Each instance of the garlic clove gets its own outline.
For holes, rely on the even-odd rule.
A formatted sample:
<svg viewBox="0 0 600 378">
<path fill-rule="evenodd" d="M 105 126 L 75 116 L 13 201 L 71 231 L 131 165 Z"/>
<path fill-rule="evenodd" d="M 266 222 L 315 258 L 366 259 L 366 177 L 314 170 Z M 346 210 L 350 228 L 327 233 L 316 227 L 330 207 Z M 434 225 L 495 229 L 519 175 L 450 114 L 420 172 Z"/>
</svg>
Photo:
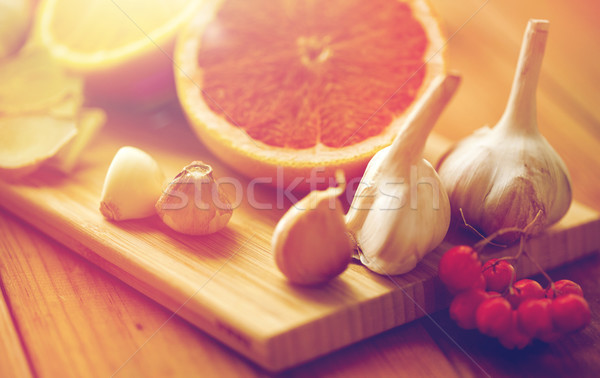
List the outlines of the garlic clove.
<svg viewBox="0 0 600 378">
<path fill-rule="evenodd" d="M 227 225 L 233 213 L 232 204 L 224 190 L 220 187 L 213 177 L 211 166 L 199 161 L 194 161 L 182 170 L 167 187 L 155 205 L 156 211 L 165 224 L 174 230 L 184 234 L 197 235 L 211 234 L 219 231 Z"/>
<path fill-rule="evenodd" d="M 376 273 L 384 275 L 393 275 L 402 274 L 414 269 L 419 261 L 443 241 L 450 224 L 450 206 L 448 197 L 434 169 L 428 161 L 422 159 L 414 165 L 409 183 L 401 183 L 398 188 L 380 186 L 382 195 L 377 195 L 360 228 L 354 231 L 361 263 Z M 352 214 L 349 213 L 348 220 L 352 221 Z"/>
<path fill-rule="evenodd" d="M 272 239 L 272 249 L 277 267 L 293 283 L 305 285 L 314 285 L 323 283 L 342 273 L 347 267 L 352 257 L 352 245 L 346 230 L 342 205 L 337 197 L 345 192 L 345 184 L 341 170 L 338 174 L 338 187 L 327 189 L 323 191 L 313 191 L 290 208 L 279 221 L 274 231 Z"/>
<path fill-rule="evenodd" d="M 461 208 L 467 221 L 487 236 L 502 228 L 512 227 L 523 228 L 532 222 L 541 209 L 541 216 L 529 232 L 535 234 L 562 218 L 569 208 L 572 198 L 571 185 L 568 170 L 560 157 L 538 130 L 536 112 L 536 90 L 549 24 L 544 20 L 530 20 L 525 34 L 511 93 L 505 112 L 494 128 L 484 127 L 458 143 L 438 164 L 439 174 L 448 193 L 455 216 Z M 519 233 L 510 233 L 499 236 L 496 241 L 503 243 L 512 243 L 518 239 Z"/>
<path fill-rule="evenodd" d="M 145 152 L 135 147 L 125 146 L 116 153 L 109 167 L 104 183 L 101 196 L 100 211 L 107 219 L 117 221 L 149 217 L 155 213 L 154 204 L 161 194 L 165 177 L 157 162 Z"/>
<path fill-rule="evenodd" d="M 459 75 L 450 74 L 436 78 L 408 117 L 405 124 L 392 144 L 378 152 L 369 163 L 361 181 L 346 217 L 346 224 L 356 244 L 355 248 L 362 263 L 371 270 L 379 274 L 390 275 L 402 274 L 412 270 L 423 257 L 441 243 L 447 232 L 450 221 L 450 206 L 448 197 L 435 170 L 422 156 L 425 143 L 430 132 L 443 109 L 454 93 L 460 81 Z"/>
</svg>

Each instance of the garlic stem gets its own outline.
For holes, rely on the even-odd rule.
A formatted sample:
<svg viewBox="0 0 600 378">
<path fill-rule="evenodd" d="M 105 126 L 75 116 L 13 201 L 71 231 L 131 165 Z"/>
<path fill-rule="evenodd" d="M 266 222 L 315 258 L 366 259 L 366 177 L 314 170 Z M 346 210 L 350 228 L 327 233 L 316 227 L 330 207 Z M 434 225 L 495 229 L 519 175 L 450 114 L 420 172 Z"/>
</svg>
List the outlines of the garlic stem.
<svg viewBox="0 0 600 378">
<path fill-rule="evenodd" d="M 213 170 L 211 166 L 202 162 L 198 161 L 194 161 L 194 162 L 185 167 L 175 178 L 175 179 L 182 176 L 189 174 L 195 174 L 199 176 L 206 176 L 212 178 L 212 174 Z"/>
<path fill-rule="evenodd" d="M 499 130 L 506 130 L 526 132 L 537 132 L 537 120 L 536 91 L 549 29 L 549 22 L 545 20 L 530 19 L 528 23 L 526 31 L 524 35 L 519 57 L 517 68 L 515 74 L 509 99 L 503 115 L 496 127 Z"/>
<path fill-rule="evenodd" d="M 422 158 L 424 147 L 427 139 L 438 118 L 457 88 L 460 82 L 460 75 L 453 73 L 446 75 L 440 75 L 433 80 L 424 94 L 415 105 L 415 107 L 408 116 L 393 142 L 388 153 L 384 164 L 389 165 L 393 165 L 402 164 L 408 166 L 413 163 Z M 394 168 L 385 168 L 395 172 Z"/>
</svg>

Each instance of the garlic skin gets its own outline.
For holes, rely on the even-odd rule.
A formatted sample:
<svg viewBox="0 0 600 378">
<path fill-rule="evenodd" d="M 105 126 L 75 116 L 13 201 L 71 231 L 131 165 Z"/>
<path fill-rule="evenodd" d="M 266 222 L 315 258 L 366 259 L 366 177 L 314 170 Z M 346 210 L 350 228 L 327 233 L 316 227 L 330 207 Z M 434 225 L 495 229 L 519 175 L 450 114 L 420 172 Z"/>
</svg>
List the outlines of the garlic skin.
<svg viewBox="0 0 600 378">
<path fill-rule="evenodd" d="M 543 20 L 530 20 L 525 34 L 511 93 L 505 112 L 494 128 L 484 127 L 458 143 L 440 162 L 438 168 L 439 174 L 448 193 L 455 216 L 459 209 L 463 210 L 466 221 L 487 236 L 500 229 L 510 227 L 523 228 L 534 220 L 537 214 L 541 210 L 540 218 L 530 230 L 530 234 L 535 234 L 562 218 L 569 208 L 572 198 L 571 184 L 567 168 L 560 157 L 538 130 L 536 108 L 536 88 L 546 41 L 549 23 Z M 512 243 L 519 237 L 519 233 L 507 233 L 495 239 L 502 243 Z"/>
<path fill-rule="evenodd" d="M 232 204 L 224 190 L 219 186 L 213 177 L 211 166 L 199 161 L 194 161 L 183 169 L 166 188 L 156 203 L 155 208 L 159 216 L 166 225 L 178 232 L 191 235 L 203 235 L 215 233 L 226 227 L 233 213 Z"/>
<path fill-rule="evenodd" d="M 355 248 L 363 265 L 378 274 L 387 275 L 403 274 L 413 269 L 420 260 L 442 242 L 449 228 L 451 211 L 448 197 L 434 168 L 422 156 L 427 137 L 445 106 L 454 93 L 460 81 L 460 76 L 453 74 L 437 77 L 409 115 L 404 125 L 391 145 L 378 152 L 369 163 L 358 188 L 346 218 L 346 224 L 356 243 Z"/>
<path fill-rule="evenodd" d="M 303 285 L 313 285 L 325 283 L 341 273 L 346 269 L 352 258 L 352 244 L 346 230 L 341 203 L 337 197 L 345 192 L 345 184 L 341 170 L 338 174 L 338 187 L 327 189 L 323 191 L 313 191 L 290 208 L 279 221 L 272 236 L 272 249 L 277 267 L 292 283 Z"/>
<path fill-rule="evenodd" d="M 100 211 L 106 219 L 118 221 L 148 217 L 155 214 L 154 204 L 161 195 L 165 177 L 157 162 L 145 152 L 135 147 L 125 146 L 118 150 L 109 167 L 104 183 L 101 196 Z"/>
</svg>

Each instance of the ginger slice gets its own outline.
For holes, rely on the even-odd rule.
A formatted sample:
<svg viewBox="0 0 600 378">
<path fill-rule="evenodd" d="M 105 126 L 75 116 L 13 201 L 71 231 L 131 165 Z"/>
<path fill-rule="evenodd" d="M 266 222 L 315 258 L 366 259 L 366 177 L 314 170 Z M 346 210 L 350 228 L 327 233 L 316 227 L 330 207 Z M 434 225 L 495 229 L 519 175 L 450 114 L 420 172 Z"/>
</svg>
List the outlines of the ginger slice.
<svg viewBox="0 0 600 378">
<path fill-rule="evenodd" d="M 0 177 L 11 179 L 16 179 L 31 173 L 37 169 L 39 165 L 53 156 L 77 134 L 77 128 L 74 121 L 59 119 L 47 116 L 17 116 L 0 118 Z"/>
</svg>

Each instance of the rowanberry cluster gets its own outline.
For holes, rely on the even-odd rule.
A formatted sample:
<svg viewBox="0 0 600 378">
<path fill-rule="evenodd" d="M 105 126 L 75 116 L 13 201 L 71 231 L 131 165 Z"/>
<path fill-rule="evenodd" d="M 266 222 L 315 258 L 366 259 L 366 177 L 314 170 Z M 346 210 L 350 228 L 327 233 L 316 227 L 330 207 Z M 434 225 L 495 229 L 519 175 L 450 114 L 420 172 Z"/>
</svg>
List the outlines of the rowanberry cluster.
<svg viewBox="0 0 600 378">
<path fill-rule="evenodd" d="M 482 266 L 478 253 L 470 246 L 461 245 L 449 249 L 443 256 L 439 264 L 439 277 L 451 293 L 455 295 L 450 306 L 450 316 L 462 329 L 477 329 L 483 334 L 497 338 L 503 346 L 509 349 L 521 349 L 528 345 L 534 338 L 547 342 L 553 342 L 565 334 L 582 329 L 590 323 L 591 313 L 587 302 L 583 297 L 583 291 L 579 285 L 569 280 L 559 280 L 544 290 L 538 282 L 530 279 L 523 279 L 512 283 L 515 271 L 514 267 L 504 259 L 490 259 Z"/>
</svg>

